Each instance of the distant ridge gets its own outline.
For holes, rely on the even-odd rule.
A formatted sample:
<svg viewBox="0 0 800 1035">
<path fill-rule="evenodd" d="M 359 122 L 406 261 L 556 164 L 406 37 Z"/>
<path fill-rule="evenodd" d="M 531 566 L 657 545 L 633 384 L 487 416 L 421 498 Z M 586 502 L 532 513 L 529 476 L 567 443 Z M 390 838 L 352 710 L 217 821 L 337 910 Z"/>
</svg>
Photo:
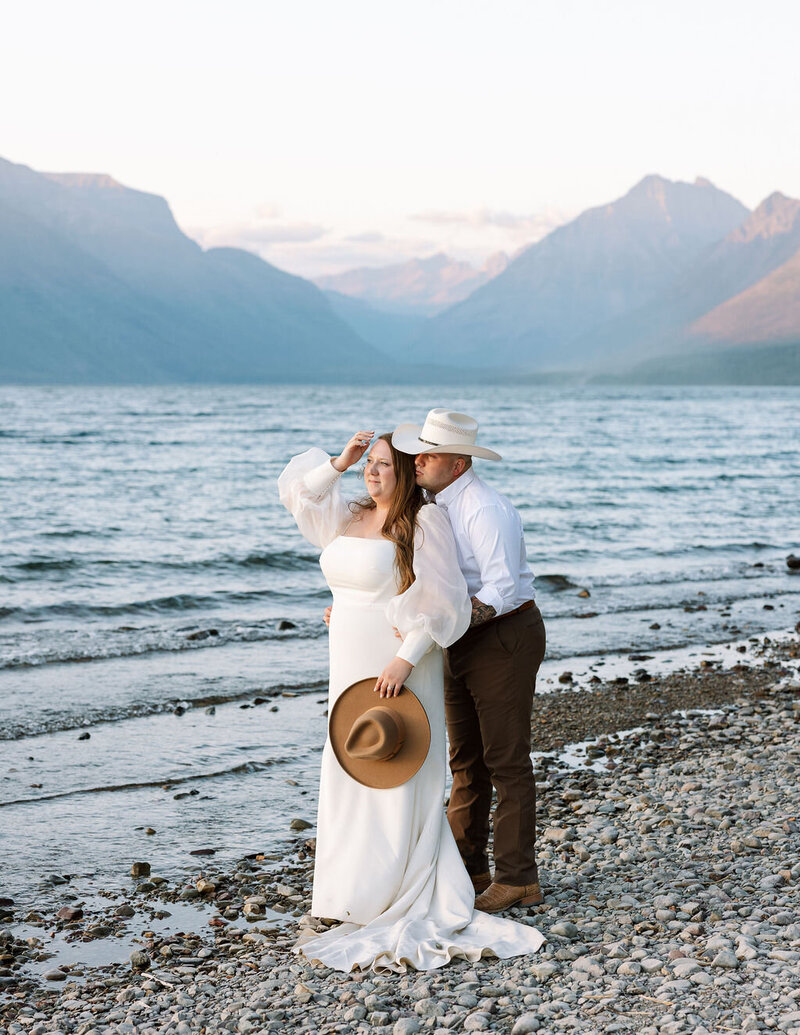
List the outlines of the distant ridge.
<svg viewBox="0 0 800 1035">
<path fill-rule="evenodd" d="M 203 250 L 179 230 L 164 198 L 130 189 L 104 174 L 46 174 L 0 159 L 0 381 L 25 383 L 94 382 L 124 383 L 364 380 L 364 360 L 380 358 L 385 370 L 392 362 L 374 352 L 333 312 L 323 294 L 312 284 L 273 267 L 250 253 L 230 248 Z"/>
<path fill-rule="evenodd" d="M 342 273 L 316 278 L 317 286 L 368 303 L 373 309 L 406 315 L 423 316 L 433 315 L 466 298 L 477 288 L 502 272 L 510 262 L 506 253 L 498 252 L 488 258 L 482 267 L 478 268 L 440 253 L 425 259 L 413 259 L 407 262 L 380 267 L 364 267 Z"/>
<path fill-rule="evenodd" d="M 164 198 L 129 188 L 103 173 L 43 173 L 0 159 L 0 383 L 338 382 L 343 383 L 560 383 L 611 379 L 641 383 L 800 384 L 800 201 L 774 192 L 752 212 L 704 178 L 686 184 L 648 175 L 617 201 L 590 209 L 511 258 L 500 255 L 479 270 L 443 255 L 323 279 L 325 291 L 236 247 L 204 250 L 179 229 Z"/>
<path fill-rule="evenodd" d="M 648 175 L 619 200 L 587 211 L 523 251 L 504 272 L 471 294 L 467 299 L 431 320 L 415 340 L 412 353 L 456 357 L 463 363 L 483 367 L 500 364 L 513 367 L 575 368 L 603 360 L 592 345 L 591 330 L 636 310 L 658 296 L 700 253 L 736 228 L 749 214 L 741 203 L 702 178 L 691 184 Z"/>
<path fill-rule="evenodd" d="M 800 339 L 800 202 L 774 193 L 724 238 L 705 250 L 648 305 L 595 331 L 591 342 L 607 356 L 614 357 L 617 369 L 658 356 L 673 356 L 708 349 L 796 344 Z"/>
</svg>

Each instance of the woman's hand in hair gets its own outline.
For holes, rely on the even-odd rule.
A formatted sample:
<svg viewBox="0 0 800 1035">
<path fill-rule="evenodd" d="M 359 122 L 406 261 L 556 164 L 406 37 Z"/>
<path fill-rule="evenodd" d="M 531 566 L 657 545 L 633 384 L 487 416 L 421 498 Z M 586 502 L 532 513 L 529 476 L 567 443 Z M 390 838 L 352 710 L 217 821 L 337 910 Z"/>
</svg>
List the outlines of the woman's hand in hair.
<svg viewBox="0 0 800 1035">
<path fill-rule="evenodd" d="M 348 442 L 338 457 L 331 460 L 332 466 L 341 473 L 345 471 L 360 460 L 369 447 L 375 431 L 365 431 L 357 431 Z"/>
<path fill-rule="evenodd" d="M 401 658 L 395 657 L 384 669 L 377 681 L 374 690 L 381 698 L 398 696 L 403 686 L 413 669 L 413 665 Z"/>
</svg>

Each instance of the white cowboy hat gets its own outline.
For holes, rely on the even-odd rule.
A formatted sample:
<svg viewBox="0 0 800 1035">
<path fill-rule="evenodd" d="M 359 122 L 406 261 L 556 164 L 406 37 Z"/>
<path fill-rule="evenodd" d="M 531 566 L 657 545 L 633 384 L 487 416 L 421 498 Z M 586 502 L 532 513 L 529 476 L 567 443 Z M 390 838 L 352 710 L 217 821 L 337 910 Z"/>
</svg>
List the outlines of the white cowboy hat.
<svg viewBox="0 0 800 1035">
<path fill-rule="evenodd" d="M 428 414 L 422 427 L 412 424 L 401 424 L 393 431 L 392 444 L 398 451 L 415 455 L 428 452 L 463 454 L 491 460 L 502 460 L 501 456 L 490 449 L 475 445 L 478 428 L 477 421 L 465 414 L 443 408 L 433 408 Z"/>
</svg>

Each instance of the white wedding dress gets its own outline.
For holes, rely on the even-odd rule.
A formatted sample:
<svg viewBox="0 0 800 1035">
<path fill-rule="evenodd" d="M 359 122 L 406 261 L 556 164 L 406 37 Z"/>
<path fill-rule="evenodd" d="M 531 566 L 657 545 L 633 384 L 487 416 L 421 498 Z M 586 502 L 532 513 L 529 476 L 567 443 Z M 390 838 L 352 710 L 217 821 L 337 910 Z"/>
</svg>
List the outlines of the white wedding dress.
<svg viewBox="0 0 800 1035">
<path fill-rule="evenodd" d="M 338 477 L 326 453 L 315 448 L 292 459 L 279 479 L 280 499 L 294 516 L 304 537 L 323 550 L 319 563 L 334 596 L 330 633 L 329 710 L 341 692 L 356 681 L 378 675 L 401 647 L 392 626 L 403 634 L 402 652 L 415 666 L 407 683 L 423 703 L 431 725 L 431 746 L 424 764 L 407 783 L 392 789 L 371 789 L 356 782 L 339 765 L 327 740 L 322 755 L 312 907 L 312 915 L 343 921 L 322 934 L 304 935 L 295 949 L 312 960 L 345 972 L 355 968 L 398 971 L 436 969 L 455 957 L 475 961 L 485 953 L 503 958 L 536 951 L 545 939 L 535 928 L 474 910 L 474 889 L 461 859 L 444 812 L 446 760 L 442 648 L 455 641 L 467 629 L 471 609 L 447 516 L 433 506 L 423 506 L 418 513 L 414 563 L 416 580 L 404 594 L 397 596 L 394 543 L 343 535 L 353 516 L 339 492 Z"/>
</svg>

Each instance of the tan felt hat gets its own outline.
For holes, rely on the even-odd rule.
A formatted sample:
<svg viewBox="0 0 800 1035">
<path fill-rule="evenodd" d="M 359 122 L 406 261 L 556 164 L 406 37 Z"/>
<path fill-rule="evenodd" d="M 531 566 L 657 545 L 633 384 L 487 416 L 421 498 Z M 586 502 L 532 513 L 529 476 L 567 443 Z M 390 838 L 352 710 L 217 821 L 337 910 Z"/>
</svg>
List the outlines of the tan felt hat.
<svg viewBox="0 0 800 1035">
<path fill-rule="evenodd" d="M 341 767 L 355 780 L 363 785 L 378 789 L 392 788 L 407 782 L 422 766 L 430 747 L 430 724 L 422 703 L 408 687 L 404 685 L 398 697 L 378 698 L 374 691 L 377 680 L 376 676 L 355 682 L 337 698 L 329 717 L 329 736 L 334 753 Z"/>
</svg>

